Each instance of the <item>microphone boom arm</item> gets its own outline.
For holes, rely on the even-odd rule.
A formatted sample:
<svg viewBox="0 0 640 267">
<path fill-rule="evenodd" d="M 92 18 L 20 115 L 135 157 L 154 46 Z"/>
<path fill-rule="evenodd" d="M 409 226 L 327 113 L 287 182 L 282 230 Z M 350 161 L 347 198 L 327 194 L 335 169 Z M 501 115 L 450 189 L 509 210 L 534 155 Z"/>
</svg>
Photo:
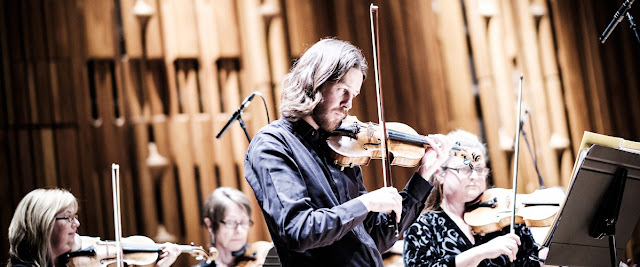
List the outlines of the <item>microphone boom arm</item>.
<svg viewBox="0 0 640 267">
<path fill-rule="evenodd" d="M 242 115 L 243 110 L 247 107 L 255 96 L 258 95 L 262 97 L 261 93 L 257 91 L 255 91 L 246 98 L 243 101 L 238 109 L 232 114 L 230 118 L 225 125 L 221 130 L 216 136 L 216 139 L 220 139 L 221 137 L 224 133 L 234 121 L 238 120 L 249 142 L 251 142 L 251 139 L 246 128 L 246 125 L 242 119 L 241 115 Z"/>
</svg>

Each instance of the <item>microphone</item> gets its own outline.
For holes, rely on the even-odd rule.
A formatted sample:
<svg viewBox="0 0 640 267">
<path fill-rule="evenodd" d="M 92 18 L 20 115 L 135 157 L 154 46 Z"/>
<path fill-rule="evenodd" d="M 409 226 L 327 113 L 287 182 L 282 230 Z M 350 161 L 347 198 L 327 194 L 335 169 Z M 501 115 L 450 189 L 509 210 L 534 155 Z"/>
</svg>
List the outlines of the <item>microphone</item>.
<svg viewBox="0 0 640 267">
<path fill-rule="evenodd" d="M 243 111 L 250 103 L 255 96 L 258 95 L 262 97 L 261 93 L 257 91 L 255 91 L 242 101 L 242 102 L 239 108 L 233 113 L 228 121 L 215 138 L 220 139 L 223 134 L 228 128 L 231 124 L 233 122 L 238 119 Z"/>
<path fill-rule="evenodd" d="M 609 36 L 613 31 L 618 24 L 623 20 L 626 13 L 630 10 L 631 6 L 635 0 L 625 0 L 623 3 L 614 15 L 613 19 L 611 21 L 607 27 L 599 38 L 600 42 L 602 43 L 606 43 L 605 42 Z"/>
</svg>

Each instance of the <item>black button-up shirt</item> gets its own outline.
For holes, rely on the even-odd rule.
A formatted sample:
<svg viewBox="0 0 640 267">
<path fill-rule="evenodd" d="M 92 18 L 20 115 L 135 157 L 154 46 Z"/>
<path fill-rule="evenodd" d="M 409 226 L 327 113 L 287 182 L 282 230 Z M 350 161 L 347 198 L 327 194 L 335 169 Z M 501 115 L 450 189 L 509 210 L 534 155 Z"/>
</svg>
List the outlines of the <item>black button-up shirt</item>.
<svg viewBox="0 0 640 267">
<path fill-rule="evenodd" d="M 397 239 L 394 234 L 394 229 L 387 227 L 385 219 L 387 214 L 368 212 L 363 203 L 355 198 L 368 192 L 364 187 L 360 166 L 342 169 L 329 163 L 325 152 L 327 148 L 326 141 L 328 133 L 316 130 L 303 120 L 292 123 L 284 119 L 280 119 L 261 129 L 252 140 L 245 158 L 245 176 L 252 188 L 262 210 L 272 238 L 283 266 L 382 266 L 381 254 L 392 246 Z M 424 203 L 433 186 L 417 174 L 414 175 L 400 194 L 403 199 L 403 210 L 398 230 L 403 231 L 415 220 L 424 206 Z"/>
</svg>

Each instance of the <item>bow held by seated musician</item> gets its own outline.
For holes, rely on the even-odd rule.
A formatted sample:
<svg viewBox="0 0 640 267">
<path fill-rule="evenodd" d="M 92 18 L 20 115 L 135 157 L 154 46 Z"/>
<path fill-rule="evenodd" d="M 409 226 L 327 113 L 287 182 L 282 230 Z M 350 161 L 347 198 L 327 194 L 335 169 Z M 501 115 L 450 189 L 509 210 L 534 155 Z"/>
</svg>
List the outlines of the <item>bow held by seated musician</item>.
<svg viewBox="0 0 640 267">
<path fill-rule="evenodd" d="M 509 229 L 492 233 L 485 236 L 476 235 L 472 232 L 470 227 L 463 219 L 466 203 L 475 199 L 486 189 L 486 179 L 488 175 L 486 148 L 474 134 L 459 130 L 446 135 L 452 140 L 456 141 L 472 161 L 466 163 L 463 158 L 453 154 L 430 179 L 435 188 L 427 200 L 425 211 L 409 228 L 405 233 L 403 257 L 405 266 L 510 266 L 515 260 L 515 266 L 539 266 L 538 262 L 532 260 L 530 256 L 537 257 L 538 251 L 530 231 L 523 225 L 516 226 L 516 234 L 507 234 Z"/>
<path fill-rule="evenodd" d="M 78 210 L 78 201 L 69 191 L 62 189 L 35 189 L 29 193 L 21 200 L 16 209 L 10 224 L 8 236 L 10 248 L 9 252 L 10 260 L 7 266 L 66 266 L 67 259 L 64 255 L 76 247 L 76 232 L 80 224 L 77 214 Z M 174 244 L 165 243 L 161 245 L 162 251 L 156 264 L 157 267 L 171 266 L 180 253 L 180 248 Z"/>
</svg>

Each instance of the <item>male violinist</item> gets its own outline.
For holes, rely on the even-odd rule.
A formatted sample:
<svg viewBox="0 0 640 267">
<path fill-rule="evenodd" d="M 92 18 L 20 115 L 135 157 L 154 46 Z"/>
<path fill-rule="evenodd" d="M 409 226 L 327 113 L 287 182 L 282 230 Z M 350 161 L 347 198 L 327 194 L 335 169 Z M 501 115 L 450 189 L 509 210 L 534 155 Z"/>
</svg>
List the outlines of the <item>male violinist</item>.
<svg viewBox="0 0 640 267">
<path fill-rule="evenodd" d="M 427 180 L 448 157 L 451 145 L 444 136 L 438 135 L 425 138 L 431 147 L 427 149 L 418 169 L 401 192 L 392 187 L 384 187 L 368 193 L 364 186 L 360 166 L 342 169 L 332 164 L 328 157 L 326 139 L 330 133 L 338 127 L 351 109 L 354 98 L 358 95 L 367 72 L 367 64 L 360 49 L 347 42 L 334 39 L 323 39 L 312 46 L 303 54 L 284 78 L 280 109 L 281 118 L 262 128 L 255 136 L 250 145 L 245 158 L 245 176 L 252 188 L 265 217 L 272 238 L 283 266 L 382 266 L 381 253 L 390 248 L 397 239 L 394 227 L 390 228 L 386 218 L 388 212 L 395 211 L 398 231 L 404 231 L 418 216 L 433 186 Z"/>
</svg>

